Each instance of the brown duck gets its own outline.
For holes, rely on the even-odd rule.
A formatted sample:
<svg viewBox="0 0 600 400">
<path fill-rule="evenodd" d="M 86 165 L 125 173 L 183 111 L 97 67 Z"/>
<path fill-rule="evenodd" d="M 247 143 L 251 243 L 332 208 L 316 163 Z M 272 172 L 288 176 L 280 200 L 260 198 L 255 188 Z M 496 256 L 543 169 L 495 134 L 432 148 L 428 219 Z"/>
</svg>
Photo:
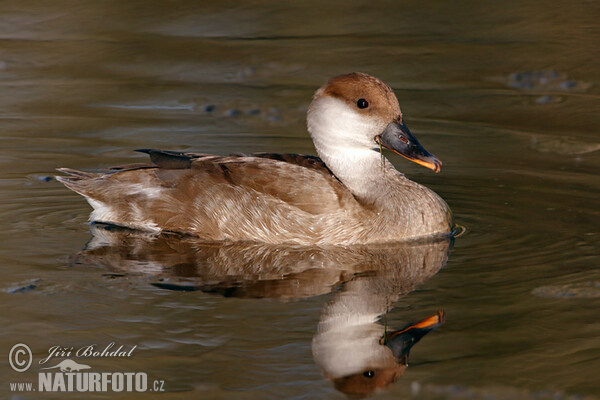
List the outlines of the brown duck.
<svg viewBox="0 0 600 400">
<path fill-rule="evenodd" d="M 451 213 L 445 202 L 433 191 L 406 178 L 380 153 L 381 145 L 419 164 L 438 172 L 442 163 L 422 147 L 405 125 L 398 102 L 391 88 L 377 78 L 361 73 L 353 73 L 332 78 L 316 92 L 308 111 L 307 121 L 308 129 L 320 158 L 306 155 L 261 153 L 248 156 L 226 156 L 154 150 L 139 150 L 150 155 L 152 164 L 117 167 L 101 173 L 90 173 L 64 168 L 59 170 L 69 176 L 56 177 L 69 188 L 85 197 L 94 209 L 89 220 L 152 232 L 178 232 L 211 241 L 254 241 L 270 243 L 332 244 L 372 243 L 448 235 L 452 227 Z"/>
</svg>

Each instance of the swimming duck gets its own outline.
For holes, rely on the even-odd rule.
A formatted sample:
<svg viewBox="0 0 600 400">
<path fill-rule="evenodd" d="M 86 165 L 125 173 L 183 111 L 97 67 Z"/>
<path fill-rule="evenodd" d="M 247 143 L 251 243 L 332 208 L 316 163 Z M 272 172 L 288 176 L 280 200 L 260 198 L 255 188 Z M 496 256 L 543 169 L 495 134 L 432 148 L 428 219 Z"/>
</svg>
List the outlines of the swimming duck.
<svg viewBox="0 0 600 400">
<path fill-rule="evenodd" d="M 382 146 L 438 173 L 442 163 L 423 148 L 404 123 L 398 101 L 392 89 L 378 78 L 362 73 L 352 73 L 334 77 L 316 91 L 307 113 L 307 126 L 319 157 L 305 155 L 262 153 L 245 156 L 240 155 L 224 156 L 145 149 L 139 151 L 149 154 L 152 163 L 115 167 L 100 173 L 92 173 L 63 168 L 58 170 L 68 175 L 56 177 L 67 187 L 85 197 L 93 209 L 89 220 L 155 233 L 174 232 L 192 235 L 208 241 L 249 241 L 311 245 L 371 243 L 448 235 L 452 227 L 452 217 L 447 204 L 433 191 L 404 177 L 381 153 Z"/>
</svg>

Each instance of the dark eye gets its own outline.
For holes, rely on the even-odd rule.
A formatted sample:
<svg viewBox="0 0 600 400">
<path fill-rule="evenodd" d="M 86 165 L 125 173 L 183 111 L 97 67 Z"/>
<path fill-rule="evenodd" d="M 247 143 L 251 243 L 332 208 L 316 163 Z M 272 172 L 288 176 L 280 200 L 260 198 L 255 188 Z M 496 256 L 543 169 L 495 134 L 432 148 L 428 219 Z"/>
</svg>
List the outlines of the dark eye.
<svg viewBox="0 0 600 400">
<path fill-rule="evenodd" d="M 375 374 L 375 372 L 371 370 L 367 371 L 366 370 L 363 374 L 363 376 L 367 377 L 368 378 L 373 378 Z"/>
<path fill-rule="evenodd" d="M 358 100 L 356 104 L 359 109 L 364 109 L 368 107 L 369 105 L 367 101 L 364 99 L 362 98 Z"/>
</svg>

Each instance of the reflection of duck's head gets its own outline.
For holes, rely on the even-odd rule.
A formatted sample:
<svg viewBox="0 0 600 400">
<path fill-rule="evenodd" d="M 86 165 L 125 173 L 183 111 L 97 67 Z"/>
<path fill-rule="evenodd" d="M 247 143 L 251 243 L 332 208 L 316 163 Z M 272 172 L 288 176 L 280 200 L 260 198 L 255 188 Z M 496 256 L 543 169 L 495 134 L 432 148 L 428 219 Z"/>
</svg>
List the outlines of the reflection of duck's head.
<svg viewBox="0 0 600 400">
<path fill-rule="evenodd" d="M 375 335 L 382 332 L 375 325 L 359 327 L 361 333 L 356 337 L 357 329 L 353 332 L 354 340 L 344 344 L 328 354 L 332 359 L 328 360 L 330 370 L 324 370 L 337 389 L 351 397 L 359 398 L 369 395 L 378 389 L 385 388 L 403 375 L 408 365 L 408 358 L 411 348 L 424 336 L 444 323 L 444 313 L 440 311 L 435 315 L 431 316 L 417 323 L 412 323 L 400 330 L 386 333 L 378 340 Z M 330 347 L 337 347 L 337 345 L 330 343 Z M 318 348 L 317 352 L 324 351 Z M 335 350 L 340 350 L 337 354 Z"/>
<path fill-rule="evenodd" d="M 365 370 L 349 376 L 333 379 L 335 388 L 352 398 L 362 398 L 369 395 L 378 389 L 384 388 L 394 382 L 404 374 L 407 366 L 400 364 L 395 364 L 385 368 L 369 368 Z"/>
<path fill-rule="evenodd" d="M 410 248 L 403 265 L 395 269 L 357 277 L 343 284 L 342 288 L 324 308 L 318 324 L 317 333 L 313 339 L 312 350 L 315 363 L 320 366 L 325 377 L 331 381 L 337 389 L 352 396 L 360 397 L 387 386 L 403 375 L 411 348 L 427 333 L 444 323 L 444 316 L 442 312 L 416 323 L 412 323 L 400 330 L 386 333 L 383 325 L 378 322 L 380 317 L 388 312 L 399 296 L 407 294 L 423 281 L 419 277 L 419 272 L 428 269 L 442 261 L 436 254 L 433 247 L 427 246 Z"/>
</svg>

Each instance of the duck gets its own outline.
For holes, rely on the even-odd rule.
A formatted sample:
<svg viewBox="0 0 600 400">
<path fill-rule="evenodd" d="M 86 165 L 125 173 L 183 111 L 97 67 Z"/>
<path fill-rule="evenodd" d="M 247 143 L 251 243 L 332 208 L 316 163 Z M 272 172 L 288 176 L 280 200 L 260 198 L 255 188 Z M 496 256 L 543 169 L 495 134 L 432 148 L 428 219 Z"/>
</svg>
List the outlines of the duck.
<svg viewBox="0 0 600 400">
<path fill-rule="evenodd" d="M 425 150 L 406 125 L 397 99 L 391 87 L 379 79 L 364 73 L 355 72 L 333 77 L 315 92 L 307 113 L 307 128 L 319 157 L 311 155 L 269 153 L 218 155 L 150 149 L 136 150 L 149 155 L 150 162 L 113 167 L 97 172 L 87 172 L 66 168 L 58 168 L 64 175 L 55 177 L 68 188 L 83 196 L 91 206 L 90 222 L 107 224 L 157 234 L 173 233 L 192 236 L 204 241 L 248 241 L 275 244 L 319 245 L 343 245 L 381 243 L 451 235 L 453 224 L 452 214 L 446 202 L 432 190 L 409 179 L 395 168 L 381 150 L 385 148 L 438 173 L 442 165 L 440 160 Z"/>
</svg>

